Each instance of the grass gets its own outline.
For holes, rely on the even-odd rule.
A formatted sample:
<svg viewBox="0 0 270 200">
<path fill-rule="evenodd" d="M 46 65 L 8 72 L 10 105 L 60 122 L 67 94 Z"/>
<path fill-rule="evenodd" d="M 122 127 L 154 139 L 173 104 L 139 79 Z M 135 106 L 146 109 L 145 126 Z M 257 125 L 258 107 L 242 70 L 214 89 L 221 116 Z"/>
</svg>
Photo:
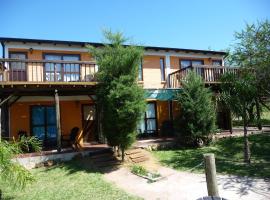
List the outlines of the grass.
<svg viewBox="0 0 270 200">
<path fill-rule="evenodd" d="M 249 140 L 251 144 L 251 164 L 249 165 L 243 163 L 243 137 L 231 138 L 222 139 L 206 147 L 193 149 L 164 150 L 158 151 L 154 151 L 153 153 L 158 159 L 162 164 L 173 168 L 179 170 L 186 171 L 190 171 L 193 167 L 195 172 L 204 172 L 203 164 L 195 168 L 194 167 L 201 163 L 203 160 L 203 154 L 208 153 L 214 153 L 216 158 L 216 167 L 218 173 L 227 174 L 256 177 L 270 178 L 270 158 L 269 154 L 270 150 L 270 134 L 261 134 L 259 135 L 250 135 Z"/>
<path fill-rule="evenodd" d="M 263 125 L 270 125 L 270 111 L 265 108 L 264 108 L 262 112 L 261 119 L 262 126 Z M 234 118 L 233 121 L 233 126 L 243 126 L 243 122 L 241 118 Z M 256 121 L 252 122 L 250 122 L 250 126 L 255 126 L 256 128 L 257 124 Z"/>
<path fill-rule="evenodd" d="M 133 196 L 132 196 L 117 188 L 112 184 L 107 182 L 103 179 L 102 174 L 91 169 L 89 169 L 89 166 L 83 165 L 80 160 L 76 160 L 59 165 L 49 168 L 41 168 L 32 170 L 32 171 L 36 178 L 36 182 L 30 185 L 28 185 L 26 189 L 22 191 L 15 191 L 2 183 L 0 183 L 0 187 L 3 191 L 3 199 L 9 200 L 7 199 L 32 200 L 46 200 L 51 199 L 56 200 L 61 199 L 70 200 L 74 199 L 79 200 L 87 199 L 96 200 L 107 200 L 111 199 L 128 200 L 139 199 Z"/>
</svg>

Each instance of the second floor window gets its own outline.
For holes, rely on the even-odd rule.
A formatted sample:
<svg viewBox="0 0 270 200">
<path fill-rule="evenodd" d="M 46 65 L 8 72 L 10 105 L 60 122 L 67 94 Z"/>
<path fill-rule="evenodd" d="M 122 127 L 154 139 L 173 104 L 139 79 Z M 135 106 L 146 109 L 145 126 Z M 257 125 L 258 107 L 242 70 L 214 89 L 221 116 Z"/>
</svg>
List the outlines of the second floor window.
<svg viewBox="0 0 270 200">
<path fill-rule="evenodd" d="M 71 63 L 63 63 L 65 64 L 57 63 L 45 63 L 45 80 L 54 82 L 57 81 L 62 81 L 66 82 L 79 81 L 80 79 L 80 66 L 81 65 L 72 63 L 74 61 L 78 61 L 80 60 L 79 55 L 64 55 L 50 54 L 46 54 L 45 56 L 45 60 L 55 60 L 59 61 L 60 60 L 67 61 L 71 61 Z"/>
<path fill-rule="evenodd" d="M 10 67 L 9 79 L 12 81 L 26 81 L 26 63 L 24 62 L 17 61 L 15 62 L 11 62 L 9 67 Z M 23 53 L 17 52 L 13 52 L 9 54 L 9 57 L 12 59 L 18 59 L 23 60 L 27 58 L 27 54 L 22 52 Z"/>
<path fill-rule="evenodd" d="M 212 60 L 212 65 L 217 66 L 222 66 L 222 60 Z"/>
<path fill-rule="evenodd" d="M 203 65 L 204 63 L 204 61 L 202 60 L 180 60 L 180 68 L 183 69 L 194 66 L 199 65 Z"/>
<path fill-rule="evenodd" d="M 161 81 L 165 81 L 165 69 L 164 58 L 160 58 L 160 63 L 161 77 Z"/>
<path fill-rule="evenodd" d="M 141 59 L 139 63 L 138 70 L 138 81 L 143 81 L 143 60 Z"/>
</svg>

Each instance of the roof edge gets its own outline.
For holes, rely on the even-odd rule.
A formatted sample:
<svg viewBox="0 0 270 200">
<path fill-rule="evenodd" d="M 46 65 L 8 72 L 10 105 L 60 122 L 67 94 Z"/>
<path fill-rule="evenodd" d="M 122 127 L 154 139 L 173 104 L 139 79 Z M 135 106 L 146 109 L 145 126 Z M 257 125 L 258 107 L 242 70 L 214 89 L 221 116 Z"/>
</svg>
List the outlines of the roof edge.
<svg viewBox="0 0 270 200">
<path fill-rule="evenodd" d="M 73 45 L 86 46 L 87 44 L 92 45 L 97 47 L 102 46 L 103 46 L 103 43 L 93 42 L 72 41 L 58 40 L 36 39 L 18 38 L 4 37 L 0 37 L 0 42 L 14 42 L 33 43 L 37 43 L 60 44 Z M 146 50 L 153 50 L 160 51 L 158 50 L 169 51 L 173 51 L 178 52 L 180 51 L 197 53 L 210 54 L 216 54 L 220 55 L 227 56 L 227 52 L 222 51 L 202 50 L 196 49 L 176 48 L 167 47 L 151 46 L 141 46 Z"/>
</svg>

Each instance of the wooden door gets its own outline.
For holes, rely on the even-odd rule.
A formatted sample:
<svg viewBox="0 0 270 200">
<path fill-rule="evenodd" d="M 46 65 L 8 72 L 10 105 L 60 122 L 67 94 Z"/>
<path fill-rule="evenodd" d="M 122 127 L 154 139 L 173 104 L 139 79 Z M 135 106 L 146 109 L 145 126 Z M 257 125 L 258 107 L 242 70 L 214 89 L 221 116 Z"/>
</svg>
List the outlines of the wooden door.
<svg viewBox="0 0 270 200">
<path fill-rule="evenodd" d="M 86 104 L 82 105 L 82 118 L 83 136 L 84 142 L 88 142 L 97 141 L 98 139 L 97 132 L 97 128 L 96 105 L 94 104 Z"/>
</svg>

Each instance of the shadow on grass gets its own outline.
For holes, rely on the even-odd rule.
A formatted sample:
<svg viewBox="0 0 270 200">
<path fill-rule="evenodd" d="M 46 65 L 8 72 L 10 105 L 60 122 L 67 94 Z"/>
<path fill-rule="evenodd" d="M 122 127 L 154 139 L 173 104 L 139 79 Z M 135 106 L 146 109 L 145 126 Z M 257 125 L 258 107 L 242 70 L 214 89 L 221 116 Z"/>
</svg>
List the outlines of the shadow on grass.
<svg viewBox="0 0 270 200">
<path fill-rule="evenodd" d="M 262 134 L 260 135 L 253 135 L 249 136 L 249 140 L 251 145 L 251 159 L 252 163 L 249 165 L 243 163 L 243 137 L 233 138 L 228 138 L 222 139 L 206 147 L 193 149 L 183 149 L 165 150 L 154 152 L 157 156 L 162 164 L 166 165 L 179 170 L 190 170 L 201 163 L 202 163 L 203 159 L 203 154 L 208 153 L 214 153 L 216 158 L 216 167 L 218 173 L 229 174 L 244 176 L 267 178 L 270 178 L 270 159 L 269 155 L 270 149 L 270 134 Z M 204 172 L 204 168 L 203 164 L 200 166 L 195 168 L 194 171 Z"/>
<path fill-rule="evenodd" d="M 42 171 L 49 171 L 58 168 L 64 169 L 67 173 L 67 175 L 69 174 L 73 174 L 82 171 L 88 173 L 98 173 L 103 174 L 111 172 L 116 170 L 119 169 L 120 166 L 116 166 L 100 167 L 96 167 L 91 158 L 87 157 L 83 157 L 81 158 L 77 158 L 70 161 L 64 162 L 48 167 L 42 168 Z"/>
</svg>

